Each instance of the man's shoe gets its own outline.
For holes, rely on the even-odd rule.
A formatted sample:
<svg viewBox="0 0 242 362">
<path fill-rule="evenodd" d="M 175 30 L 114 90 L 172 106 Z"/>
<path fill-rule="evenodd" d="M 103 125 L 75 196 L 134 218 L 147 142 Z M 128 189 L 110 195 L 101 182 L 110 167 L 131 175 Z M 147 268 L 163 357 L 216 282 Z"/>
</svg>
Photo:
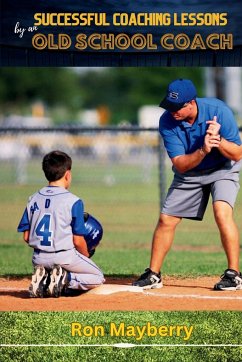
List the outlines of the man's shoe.
<svg viewBox="0 0 242 362">
<path fill-rule="evenodd" d="M 223 275 L 221 275 L 221 280 L 217 283 L 215 284 L 214 289 L 215 290 L 222 290 L 226 291 L 227 290 L 229 291 L 242 290 L 242 274 L 232 269 L 226 269 Z"/>
<path fill-rule="evenodd" d="M 61 294 L 65 287 L 67 286 L 68 282 L 68 272 L 59 265 L 55 265 L 52 270 L 50 276 L 50 283 L 47 290 L 47 294 L 51 297 L 53 297 L 58 298 Z"/>
<path fill-rule="evenodd" d="M 132 283 L 133 286 L 143 287 L 141 288 L 146 289 L 162 288 L 163 286 L 162 282 L 161 275 L 160 273 L 156 273 L 151 270 L 152 269 L 147 268 L 143 274 L 141 275 L 139 279 Z"/>
<path fill-rule="evenodd" d="M 31 283 L 29 287 L 29 294 L 31 298 L 35 298 L 37 297 L 42 298 L 45 296 L 46 292 L 47 284 L 47 280 L 48 274 L 43 265 L 38 265 L 36 266 L 35 267 L 35 271 L 33 275 L 32 274 L 32 279 Z"/>
</svg>

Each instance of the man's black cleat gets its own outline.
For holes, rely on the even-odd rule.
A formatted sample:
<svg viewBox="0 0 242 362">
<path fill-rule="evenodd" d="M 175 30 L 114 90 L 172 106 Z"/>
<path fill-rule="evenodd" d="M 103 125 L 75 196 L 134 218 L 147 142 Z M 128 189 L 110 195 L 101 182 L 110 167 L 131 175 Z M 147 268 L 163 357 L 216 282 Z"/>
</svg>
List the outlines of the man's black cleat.
<svg viewBox="0 0 242 362">
<path fill-rule="evenodd" d="M 221 275 L 221 280 L 217 283 L 215 284 L 214 289 L 214 290 L 233 291 L 238 290 L 242 290 L 242 274 L 232 269 L 226 269 L 223 275 Z"/>
<path fill-rule="evenodd" d="M 149 289 L 162 288 L 163 286 L 161 276 L 161 275 L 162 274 L 153 272 L 150 268 L 147 268 L 143 274 L 141 275 L 139 279 L 132 283 L 133 286 L 137 286 L 142 288 L 145 289 Z"/>
</svg>

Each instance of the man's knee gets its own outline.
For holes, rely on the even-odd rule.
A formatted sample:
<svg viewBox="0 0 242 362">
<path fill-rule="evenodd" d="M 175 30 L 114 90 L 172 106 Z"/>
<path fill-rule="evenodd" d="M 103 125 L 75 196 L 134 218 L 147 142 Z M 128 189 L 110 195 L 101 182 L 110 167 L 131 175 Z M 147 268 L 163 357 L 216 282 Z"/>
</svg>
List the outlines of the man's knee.
<svg viewBox="0 0 242 362">
<path fill-rule="evenodd" d="M 223 201 L 218 201 L 213 204 L 213 206 L 215 221 L 218 223 L 216 224 L 221 224 L 228 223 L 233 217 L 233 210 L 231 206 L 227 203 Z"/>
<path fill-rule="evenodd" d="M 159 218 L 157 227 L 174 228 L 180 223 L 181 219 L 181 218 L 170 215 L 165 214 L 161 213 Z"/>
</svg>

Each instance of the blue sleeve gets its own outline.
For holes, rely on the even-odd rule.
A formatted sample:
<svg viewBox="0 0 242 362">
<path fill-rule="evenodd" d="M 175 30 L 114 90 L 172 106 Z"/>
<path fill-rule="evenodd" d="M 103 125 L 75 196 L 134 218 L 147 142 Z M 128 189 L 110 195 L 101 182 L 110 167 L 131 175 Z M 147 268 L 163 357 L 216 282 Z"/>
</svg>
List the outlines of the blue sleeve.
<svg viewBox="0 0 242 362">
<path fill-rule="evenodd" d="M 83 236 L 87 234 L 87 231 L 84 225 L 84 209 L 83 202 L 80 200 L 79 200 L 75 202 L 72 207 L 72 223 L 71 221 L 72 233 L 75 235 L 79 235 Z"/>
<path fill-rule="evenodd" d="M 160 119 L 159 127 L 159 131 L 163 139 L 165 147 L 170 158 L 172 158 L 176 156 L 183 155 L 186 153 L 184 145 L 181 140 L 178 136 L 174 129 L 173 123 L 171 119 L 167 119 L 170 117 L 168 115 L 164 114 Z"/>
<path fill-rule="evenodd" d="M 224 107 L 226 108 L 223 108 L 220 114 L 218 114 L 218 121 L 221 125 L 220 134 L 223 137 L 228 141 L 233 142 L 239 145 L 241 145 L 241 141 L 239 133 L 239 130 L 236 121 L 232 112 L 228 107 Z"/>
<path fill-rule="evenodd" d="M 27 230 L 30 230 L 30 225 L 28 216 L 27 207 L 24 212 L 20 222 L 17 229 L 18 232 L 23 232 Z"/>
</svg>

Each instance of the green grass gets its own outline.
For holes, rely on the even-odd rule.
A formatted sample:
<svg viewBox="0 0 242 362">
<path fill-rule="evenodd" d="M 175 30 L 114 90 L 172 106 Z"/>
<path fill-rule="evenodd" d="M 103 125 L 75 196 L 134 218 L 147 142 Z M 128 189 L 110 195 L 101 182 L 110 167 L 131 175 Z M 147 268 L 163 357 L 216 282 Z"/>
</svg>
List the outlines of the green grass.
<svg viewBox="0 0 242 362">
<path fill-rule="evenodd" d="M 190 362 L 199 361 L 236 362 L 242 359 L 242 350 L 238 347 L 220 347 L 215 345 L 228 344 L 241 344 L 241 335 L 242 331 L 241 316 L 240 312 L 188 312 L 184 313 L 176 312 L 89 312 L 76 313 L 72 312 L 66 313 L 60 312 L 38 313 L 24 312 L 20 313 L 10 312 L 1 315 L 1 325 L 0 338 L 2 344 L 18 345 L 29 344 L 76 345 L 63 347 L 59 346 L 45 347 L 19 347 L 13 346 L 6 348 L 1 348 L 1 360 L 8 361 L 109 361 L 181 361 Z M 148 335 L 147 330 L 141 339 L 137 340 L 137 335 L 130 335 L 126 334 L 117 336 L 111 332 L 110 326 L 115 324 L 116 330 L 123 322 L 126 330 L 128 326 L 141 327 L 147 326 L 148 321 L 153 328 L 153 335 Z M 99 334 L 88 336 L 71 335 L 71 326 L 74 322 L 82 325 L 82 335 L 84 327 L 103 326 L 104 335 Z M 185 333 L 162 336 L 155 331 L 162 326 L 168 327 L 175 326 L 185 326 L 189 329 L 193 327 L 190 339 L 184 340 Z M 134 348 L 119 348 L 112 345 L 119 343 L 132 343 Z M 107 346 L 82 347 L 77 345 L 92 345 L 105 345 Z M 140 347 L 146 343 L 149 347 Z M 194 346 L 189 348 L 188 344 Z M 159 346 L 151 346 L 155 344 Z M 179 347 L 175 347 L 178 343 Z"/>
<path fill-rule="evenodd" d="M 126 275 L 139 274 L 149 263 L 150 251 L 152 235 L 159 215 L 159 197 L 157 177 L 153 177 L 153 181 L 148 183 L 142 182 L 120 182 L 109 186 L 102 182 L 90 184 L 85 182 L 81 183 L 74 181 L 70 190 L 84 200 L 85 208 L 100 220 L 104 228 L 104 237 L 95 255 L 94 259 L 103 270 L 106 275 Z M 211 205 L 209 205 L 204 220 L 200 222 L 185 220 L 178 226 L 172 250 L 168 255 L 162 269 L 163 274 L 189 276 L 221 274 L 226 265 L 226 259 L 221 245 L 217 228 L 213 218 Z M 22 235 L 15 231 L 26 204 L 28 197 L 46 183 L 36 184 L 23 186 L 17 185 L 0 185 L 0 275 L 27 275 L 32 273 L 31 257 L 32 251 L 22 240 Z M 235 218 L 239 225 L 242 212 L 242 195 L 240 191 L 235 210 Z"/>
</svg>

